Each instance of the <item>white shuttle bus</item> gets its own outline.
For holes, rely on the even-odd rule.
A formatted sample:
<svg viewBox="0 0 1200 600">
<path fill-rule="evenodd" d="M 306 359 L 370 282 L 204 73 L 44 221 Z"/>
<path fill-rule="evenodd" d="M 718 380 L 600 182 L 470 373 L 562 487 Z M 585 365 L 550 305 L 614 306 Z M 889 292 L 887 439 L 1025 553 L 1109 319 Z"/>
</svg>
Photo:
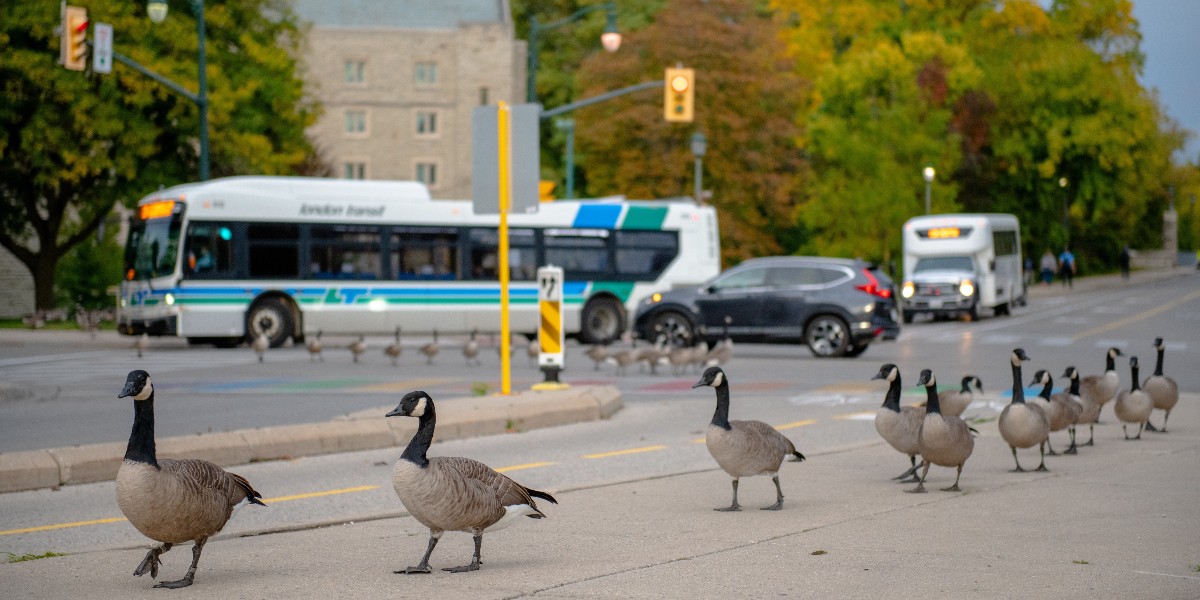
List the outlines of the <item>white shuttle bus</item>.
<svg viewBox="0 0 1200 600">
<path fill-rule="evenodd" d="M 334 180 L 298 177 L 230 177 L 158 190 L 142 199 L 132 221 L 120 291 L 118 330 L 127 335 L 175 336 L 227 346 L 262 334 L 275 346 L 321 331 L 333 335 L 432 331 L 435 327 L 444 333 L 493 332 L 500 328 L 497 216 L 474 214 L 472 201 L 433 200 L 424 185 L 415 182 Z M 510 309 L 513 333 L 532 335 L 539 329 L 536 268 L 550 263 L 564 268 L 563 315 L 565 333 L 592 343 L 619 337 L 640 300 L 655 290 L 700 283 L 720 272 L 716 210 L 687 201 L 634 201 L 602 199 L 549 202 L 532 214 L 512 214 L 509 220 Z"/>
<path fill-rule="evenodd" d="M 1011 305 L 1024 305 L 1026 292 L 1023 279 L 1019 221 L 1012 214 L 946 214 L 915 217 L 905 223 L 903 231 L 904 282 L 901 288 L 901 305 L 904 323 L 911 323 L 914 317 L 923 313 L 936 317 L 954 317 L 965 315 L 976 321 L 982 310 L 991 310 L 996 316 L 1009 314 Z"/>
</svg>

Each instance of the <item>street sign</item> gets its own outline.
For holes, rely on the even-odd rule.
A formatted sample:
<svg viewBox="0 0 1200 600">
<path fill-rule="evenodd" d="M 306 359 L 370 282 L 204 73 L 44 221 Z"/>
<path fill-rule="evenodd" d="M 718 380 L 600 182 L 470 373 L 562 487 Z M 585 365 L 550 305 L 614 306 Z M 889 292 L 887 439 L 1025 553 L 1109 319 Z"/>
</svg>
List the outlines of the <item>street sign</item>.
<svg viewBox="0 0 1200 600">
<path fill-rule="evenodd" d="M 510 170 L 509 177 L 511 192 L 509 214 L 532 213 L 538 211 L 540 174 L 539 121 L 541 109 L 539 104 L 509 105 L 503 114 L 497 106 L 476 106 L 472 115 L 472 176 L 474 207 L 475 214 L 498 214 L 500 210 L 499 191 L 499 120 L 504 113 L 510 116 L 510 138 L 508 146 Z"/>
<path fill-rule="evenodd" d="M 98 22 L 94 26 L 93 33 L 95 38 L 93 52 L 93 71 L 97 73 L 111 73 L 112 67 L 113 37 L 113 28 L 111 24 Z"/>
<path fill-rule="evenodd" d="M 564 272 L 562 268 L 550 265 L 538 268 L 537 276 L 540 323 L 538 335 L 539 349 L 538 363 L 540 368 L 551 367 L 561 371 L 564 363 L 564 340 L 562 307 Z"/>
</svg>

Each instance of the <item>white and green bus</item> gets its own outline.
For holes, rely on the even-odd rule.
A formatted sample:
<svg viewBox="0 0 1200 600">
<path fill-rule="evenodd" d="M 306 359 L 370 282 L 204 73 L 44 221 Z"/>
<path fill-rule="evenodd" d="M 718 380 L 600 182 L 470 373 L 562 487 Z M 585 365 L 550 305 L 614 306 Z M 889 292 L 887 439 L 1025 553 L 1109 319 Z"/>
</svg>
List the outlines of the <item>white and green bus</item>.
<svg viewBox="0 0 1200 600">
<path fill-rule="evenodd" d="M 274 347 L 318 331 L 328 334 L 389 334 L 398 326 L 409 332 L 494 332 L 500 329 L 500 288 L 498 280 L 498 217 L 474 214 L 471 201 L 432 200 L 422 183 L 398 181 L 363 181 L 292 177 L 231 177 L 161 189 L 142 199 L 132 219 L 119 298 L 118 330 L 125 335 L 180 336 L 195 342 L 230 346 L 265 333 Z M 551 264 L 564 268 L 564 332 L 588 343 L 614 339 L 624 331 L 639 300 L 656 290 L 701 283 L 719 272 L 720 251 L 715 210 L 686 200 L 640 201 L 602 199 L 543 203 L 536 213 L 509 216 L 510 312 L 513 333 L 535 335 L 538 326 L 536 276 L 537 266 Z"/>
</svg>

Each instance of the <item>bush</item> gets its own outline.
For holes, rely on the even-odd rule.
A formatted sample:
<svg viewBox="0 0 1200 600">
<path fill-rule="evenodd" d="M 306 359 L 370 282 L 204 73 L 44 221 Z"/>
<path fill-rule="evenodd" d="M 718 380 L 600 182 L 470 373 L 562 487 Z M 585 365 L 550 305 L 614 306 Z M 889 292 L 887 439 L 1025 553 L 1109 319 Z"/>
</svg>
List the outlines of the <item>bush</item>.
<svg viewBox="0 0 1200 600">
<path fill-rule="evenodd" d="M 56 306 L 74 308 L 77 303 L 87 309 L 95 309 L 112 308 L 114 301 L 107 293 L 107 287 L 120 283 L 123 260 L 123 247 L 116 242 L 116 227 L 111 227 L 104 240 L 98 242 L 93 238 L 76 246 L 59 261 L 55 277 Z"/>
</svg>

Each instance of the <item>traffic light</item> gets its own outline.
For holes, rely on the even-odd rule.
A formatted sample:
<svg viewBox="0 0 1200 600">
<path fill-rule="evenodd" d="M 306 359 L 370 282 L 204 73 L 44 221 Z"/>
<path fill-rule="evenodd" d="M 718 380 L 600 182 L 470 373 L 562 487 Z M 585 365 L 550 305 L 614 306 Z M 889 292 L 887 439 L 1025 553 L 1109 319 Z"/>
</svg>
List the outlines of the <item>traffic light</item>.
<svg viewBox="0 0 1200 600">
<path fill-rule="evenodd" d="M 60 60 L 64 67 L 70 70 L 81 71 L 85 70 L 87 53 L 87 41 L 88 17 L 86 8 L 71 6 L 66 6 L 63 14 L 62 31 L 60 51 Z"/>
<path fill-rule="evenodd" d="M 694 70 L 687 68 L 666 68 L 664 82 L 664 119 L 669 122 L 693 122 L 694 88 Z"/>
</svg>

